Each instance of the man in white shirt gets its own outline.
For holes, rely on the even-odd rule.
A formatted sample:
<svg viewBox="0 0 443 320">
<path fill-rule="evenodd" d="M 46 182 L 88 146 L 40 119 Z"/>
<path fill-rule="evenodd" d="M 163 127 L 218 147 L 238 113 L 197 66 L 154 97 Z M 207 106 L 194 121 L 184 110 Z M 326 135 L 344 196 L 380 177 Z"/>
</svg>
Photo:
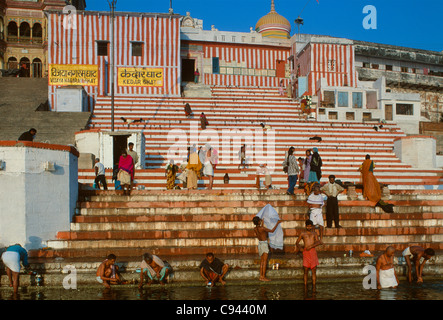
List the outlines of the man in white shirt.
<svg viewBox="0 0 443 320">
<path fill-rule="evenodd" d="M 95 183 L 98 189 L 100 189 L 100 184 L 103 186 L 104 190 L 108 190 L 105 175 L 105 168 L 103 164 L 101 163 L 99 158 L 96 158 L 95 160 L 95 164 L 94 169 L 95 167 L 95 173 L 96 177 L 95 179 Z"/>
<path fill-rule="evenodd" d="M 332 221 L 334 221 L 335 228 L 341 228 L 339 221 L 339 211 L 338 200 L 337 198 L 340 193 L 344 191 L 344 188 L 339 185 L 335 182 L 336 177 L 333 175 L 329 175 L 329 182 L 322 187 L 321 190 L 322 193 L 326 194 L 327 198 L 326 216 L 327 224 L 327 228 L 332 228 Z"/>
<path fill-rule="evenodd" d="M 315 227 L 319 226 L 320 232 L 320 240 L 322 240 L 324 231 L 324 222 L 323 217 L 322 208 L 324 205 L 324 198 L 325 196 L 321 194 L 319 184 L 317 184 L 313 187 L 313 191 L 311 194 L 308 198 L 307 202 L 310 209 L 310 216 L 309 221 L 310 219 L 313 223 Z"/>
<path fill-rule="evenodd" d="M 128 145 L 128 149 L 127 154 L 131 156 L 134 162 L 134 168 L 137 163 L 138 163 L 139 159 L 137 152 L 133 150 L 134 146 L 134 143 L 130 142 Z"/>
</svg>

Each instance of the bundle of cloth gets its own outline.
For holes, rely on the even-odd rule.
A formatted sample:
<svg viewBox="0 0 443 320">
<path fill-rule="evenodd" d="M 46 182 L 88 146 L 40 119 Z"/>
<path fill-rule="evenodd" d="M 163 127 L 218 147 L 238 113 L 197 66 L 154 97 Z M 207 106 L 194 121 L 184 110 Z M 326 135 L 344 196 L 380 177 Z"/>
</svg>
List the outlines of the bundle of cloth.
<svg viewBox="0 0 443 320">
<path fill-rule="evenodd" d="M 277 211 L 268 203 L 264 208 L 263 207 L 256 216 L 264 220 L 265 227 L 269 229 L 273 229 L 276 224 L 280 219 Z M 283 236 L 284 238 L 283 230 L 280 223 L 273 233 L 269 233 L 269 245 L 272 249 L 279 250 L 283 250 Z"/>
</svg>

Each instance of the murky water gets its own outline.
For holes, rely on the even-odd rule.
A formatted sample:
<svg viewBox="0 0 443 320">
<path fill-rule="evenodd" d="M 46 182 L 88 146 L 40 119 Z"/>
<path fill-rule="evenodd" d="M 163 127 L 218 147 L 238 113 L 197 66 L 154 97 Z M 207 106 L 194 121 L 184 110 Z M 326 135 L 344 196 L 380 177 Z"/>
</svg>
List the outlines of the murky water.
<svg viewBox="0 0 443 320">
<path fill-rule="evenodd" d="M 257 300 L 353 300 L 443 300 L 443 281 L 428 281 L 422 284 L 415 284 L 401 283 L 397 289 L 365 290 L 360 282 L 318 283 L 315 293 L 309 285 L 307 291 L 302 284 L 296 283 L 283 284 L 243 285 L 228 285 L 224 287 L 207 288 L 203 286 L 160 286 L 156 285 L 139 290 L 137 286 L 116 286 L 109 290 L 99 287 L 78 288 L 77 290 L 66 290 L 62 288 L 46 287 L 22 287 L 16 297 L 9 288 L 0 288 L 0 300 L 135 300 L 159 300 L 163 301 L 186 300 L 246 300 L 250 301 Z"/>
</svg>

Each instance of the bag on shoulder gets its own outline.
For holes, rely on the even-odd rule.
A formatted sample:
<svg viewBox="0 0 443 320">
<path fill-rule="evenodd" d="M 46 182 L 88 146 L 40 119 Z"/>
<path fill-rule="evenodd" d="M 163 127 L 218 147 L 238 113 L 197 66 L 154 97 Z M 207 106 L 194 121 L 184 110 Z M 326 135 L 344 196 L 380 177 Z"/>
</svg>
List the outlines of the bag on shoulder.
<svg viewBox="0 0 443 320">
<path fill-rule="evenodd" d="M 284 173 L 288 173 L 289 161 L 289 156 L 283 166 L 283 171 Z"/>
</svg>

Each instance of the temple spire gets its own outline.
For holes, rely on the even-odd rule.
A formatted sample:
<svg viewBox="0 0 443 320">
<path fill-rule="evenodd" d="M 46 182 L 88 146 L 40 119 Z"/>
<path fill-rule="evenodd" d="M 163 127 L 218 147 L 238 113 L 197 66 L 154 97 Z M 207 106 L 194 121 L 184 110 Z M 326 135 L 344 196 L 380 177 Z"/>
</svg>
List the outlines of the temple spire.
<svg viewBox="0 0 443 320">
<path fill-rule="evenodd" d="M 275 12 L 275 5 L 274 0 L 272 0 L 271 3 L 271 12 Z"/>
</svg>

